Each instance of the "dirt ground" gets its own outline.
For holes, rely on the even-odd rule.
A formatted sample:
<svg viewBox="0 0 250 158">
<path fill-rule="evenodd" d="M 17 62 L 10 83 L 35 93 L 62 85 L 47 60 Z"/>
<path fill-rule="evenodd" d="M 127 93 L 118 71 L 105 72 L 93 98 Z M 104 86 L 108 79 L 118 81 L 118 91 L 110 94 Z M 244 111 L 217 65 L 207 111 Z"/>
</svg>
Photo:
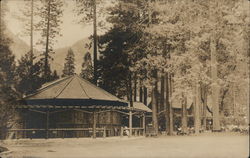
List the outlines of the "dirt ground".
<svg viewBox="0 0 250 158">
<path fill-rule="evenodd" d="M 249 154 L 249 137 L 235 134 L 216 133 L 210 133 L 208 134 L 201 134 L 197 136 L 162 136 L 155 138 L 135 137 L 129 138 L 125 137 L 101 138 L 93 139 L 89 138 L 51 139 L 47 140 L 43 139 L 37 140 L 11 140 L 5 141 L 3 145 L 9 148 L 11 152 L 1 157 L 18 158 L 89 158 L 94 158 L 98 157 L 105 158 L 125 158 L 129 157 L 142 158 L 204 158 L 247 158 Z"/>
</svg>

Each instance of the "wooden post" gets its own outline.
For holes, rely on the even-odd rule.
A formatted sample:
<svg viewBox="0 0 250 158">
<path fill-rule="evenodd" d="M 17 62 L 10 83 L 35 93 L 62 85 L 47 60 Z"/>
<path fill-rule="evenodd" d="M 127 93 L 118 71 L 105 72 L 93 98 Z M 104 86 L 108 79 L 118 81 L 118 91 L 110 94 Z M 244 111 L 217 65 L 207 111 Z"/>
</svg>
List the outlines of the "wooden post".
<svg viewBox="0 0 250 158">
<path fill-rule="evenodd" d="M 47 110 L 46 115 L 46 139 L 50 138 L 49 137 L 49 110 Z"/>
<path fill-rule="evenodd" d="M 27 125 L 27 112 L 26 110 L 24 116 L 23 114 L 24 118 L 24 123 L 23 128 L 26 129 Z M 28 138 L 27 133 L 28 132 L 24 131 L 24 138 Z"/>
<path fill-rule="evenodd" d="M 129 137 L 133 136 L 132 135 L 132 110 L 130 108 L 129 113 Z"/>
<path fill-rule="evenodd" d="M 110 114 L 110 125 L 111 127 L 110 136 L 114 136 L 114 132 L 113 121 L 113 111 L 111 109 Z"/>
<path fill-rule="evenodd" d="M 123 127 L 121 127 L 120 136 L 123 137 L 123 131 L 124 131 Z"/>
<path fill-rule="evenodd" d="M 143 136 L 145 136 L 146 130 L 145 126 L 146 124 L 146 117 L 144 112 L 143 115 L 142 119 L 143 118 L 142 124 L 143 132 Z"/>
<path fill-rule="evenodd" d="M 96 111 L 94 111 L 93 114 L 93 131 L 92 129 L 93 134 L 93 138 L 96 138 Z"/>
<path fill-rule="evenodd" d="M 104 125 L 103 133 L 103 137 L 106 138 L 106 127 Z"/>
<path fill-rule="evenodd" d="M 30 139 L 32 140 L 33 136 L 33 131 L 31 131 Z"/>
</svg>

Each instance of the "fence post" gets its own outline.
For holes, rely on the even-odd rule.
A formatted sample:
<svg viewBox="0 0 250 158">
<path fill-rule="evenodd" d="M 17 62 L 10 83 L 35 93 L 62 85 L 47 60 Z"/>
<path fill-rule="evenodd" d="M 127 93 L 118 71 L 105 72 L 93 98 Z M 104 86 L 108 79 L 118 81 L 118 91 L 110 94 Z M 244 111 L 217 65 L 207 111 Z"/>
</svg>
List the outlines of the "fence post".
<svg viewBox="0 0 250 158">
<path fill-rule="evenodd" d="M 46 115 L 46 130 L 45 128 L 46 134 L 46 139 L 50 138 L 49 137 L 49 110 L 47 110 Z"/>
<path fill-rule="evenodd" d="M 93 131 L 92 129 L 93 134 L 93 138 L 96 138 L 96 112 L 94 110 L 93 115 Z"/>
<path fill-rule="evenodd" d="M 146 122 L 145 124 L 146 120 L 145 113 L 143 113 L 143 123 L 142 121 L 143 129 L 143 136 L 145 136 L 146 132 L 146 127 L 145 129 Z"/>
<path fill-rule="evenodd" d="M 105 139 L 106 135 L 106 127 L 104 125 L 103 132 L 103 136 Z"/>
<path fill-rule="evenodd" d="M 133 136 L 132 135 L 132 110 L 130 108 L 129 115 L 129 137 Z"/>
<path fill-rule="evenodd" d="M 123 131 L 124 131 L 123 127 L 121 127 L 120 136 L 123 137 Z"/>
</svg>

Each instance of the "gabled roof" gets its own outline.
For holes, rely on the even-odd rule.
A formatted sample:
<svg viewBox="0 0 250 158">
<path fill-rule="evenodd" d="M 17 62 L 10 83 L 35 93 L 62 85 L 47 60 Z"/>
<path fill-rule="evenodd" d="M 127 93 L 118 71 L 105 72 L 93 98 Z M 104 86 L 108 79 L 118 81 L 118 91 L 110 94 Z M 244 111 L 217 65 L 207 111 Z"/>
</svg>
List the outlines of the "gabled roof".
<svg viewBox="0 0 250 158">
<path fill-rule="evenodd" d="M 104 103 L 119 102 L 123 103 L 125 102 L 121 100 L 115 96 L 100 88 L 76 75 L 73 76 L 71 76 L 56 80 L 56 81 L 51 82 L 44 85 L 39 89 L 38 89 L 36 93 L 27 96 L 23 99 L 30 103 L 35 100 L 40 102 L 38 103 L 41 104 L 45 102 L 45 100 L 50 100 L 50 102 L 47 101 L 47 104 L 52 102 L 51 101 L 51 100 L 55 100 L 60 101 L 60 105 L 63 102 L 72 102 L 72 100 L 77 101 L 77 105 L 83 102 L 84 99 L 85 103 L 82 104 L 88 103 L 86 102 L 93 104 L 100 104 L 101 101 L 107 101 Z"/>
<path fill-rule="evenodd" d="M 135 109 L 147 112 L 152 112 L 152 110 L 144 104 L 141 102 L 133 102 L 133 108 L 135 108 Z"/>
<path fill-rule="evenodd" d="M 172 101 L 172 107 L 175 109 L 180 109 L 182 108 L 182 104 L 180 99 L 174 98 Z M 211 111 L 212 109 L 212 100 L 211 95 L 208 95 L 207 100 L 207 105 L 209 110 Z M 190 109 L 192 107 L 193 103 L 193 98 L 189 96 L 188 98 L 187 96 L 187 109 Z M 151 97 L 148 97 L 148 107 L 152 108 L 150 107 L 152 107 L 151 102 Z"/>
<path fill-rule="evenodd" d="M 173 99 L 172 102 L 172 107 L 177 109 L 181 109 L 182 107 L 182 101 L 179 99 Z M 187 109 L 190 109 L 193 103 L 193 102 L 192 98 L 188 97 L 187 98 L 187 106 L 186 104 Z"/>
</svg>

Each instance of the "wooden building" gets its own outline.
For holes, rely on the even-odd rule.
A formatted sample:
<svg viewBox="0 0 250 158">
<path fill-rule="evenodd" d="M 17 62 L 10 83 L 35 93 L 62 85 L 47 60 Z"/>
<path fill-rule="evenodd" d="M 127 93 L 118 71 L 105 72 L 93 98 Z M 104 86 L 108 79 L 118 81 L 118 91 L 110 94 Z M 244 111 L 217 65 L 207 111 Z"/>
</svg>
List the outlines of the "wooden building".
<svg viewBox="0 0 250 158">
<path fill-rule="evenodd" d="M 129 135 L 135 134 L 135 135 L 139 134 L 143 135 L 145 132 L 145 112 L 152 112 L 145 105 L 136 103 L 134 107 L 130 107 L 128 102 L 120 99 L 100 88 L 83 79 L 76 75 L 60 79 L 42 86 L 36 93 L 26 96 L 17 107 L 18 121 L 17 125 L 9 131 L 9 138 L 55 138 L 78 137 L 91 137 L 122 136 L 125 130 L 129 130 Z M 142 122 L 139 127 L 133 127 L 133 116 L 139 118 Z M 124 120 L 128 119 L 128 129 L 125 129 Z"/>
<path fill-rule="evenodd" d="M 211 96 L 208 96 L 207 101 L 207 105 L 206 107 L 202 104 L 199 109 L 200 111 L 200 117 L 202 128 L 205 128 L 202 130 L 209 130 L 211 129 L 212 117 L 212 111 L 211 100 Z M 178 98 L 174 98 L 171 102 L 171 106 L 173 110 L 173 125 L 174 131 L 177 131 L 178 128 L 182 126 L 183 112 L 183 105 L 182 101 Z M 193 100 L 192 96 L 187 97 L 185 108 L 186 107 L 187 127 L 191 128 L 194 127 L 194 111 Z M 161 101 L 159 96 L 158 100 L 158 104 L 159 102 L 157 109 L 158 120 L 159 130 L 161 131 L 165 131 L 166 129 L 165 111 L 163 105 L 162 107 L 160 103 Z M 151 98 L 148 98 L 149 105 L 147 106 L 152 109 L 152 105 Z M 152 122 L 152 118 L 151 120 L 148 122 Z"/>
</svg>

